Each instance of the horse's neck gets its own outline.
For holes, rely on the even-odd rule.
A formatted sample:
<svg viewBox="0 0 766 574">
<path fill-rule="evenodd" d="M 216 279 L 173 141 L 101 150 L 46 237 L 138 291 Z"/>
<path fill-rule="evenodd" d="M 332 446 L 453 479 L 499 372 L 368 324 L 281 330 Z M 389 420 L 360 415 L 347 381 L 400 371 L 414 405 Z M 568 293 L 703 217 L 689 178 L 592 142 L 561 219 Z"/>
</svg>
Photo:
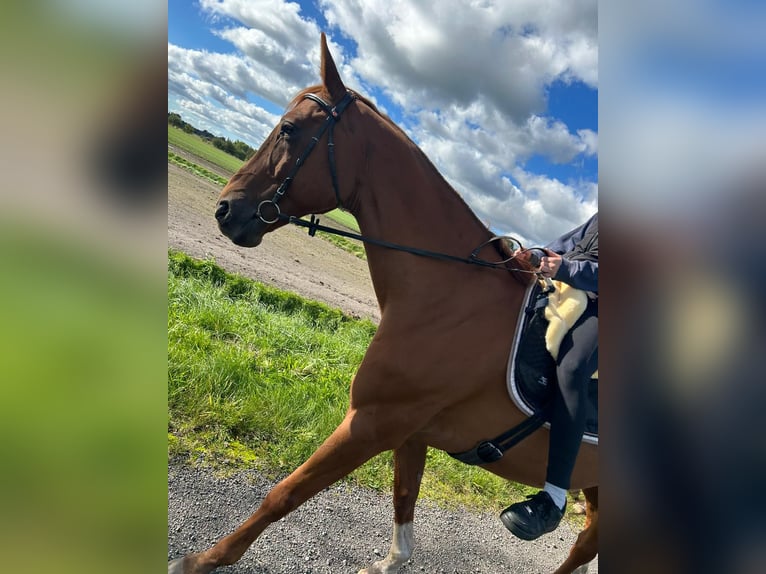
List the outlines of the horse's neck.
<svg viewBox="0 0 766 574">
<path fill-rule="evenodd" d="M 465 257 L 490 236 L 489 232 L 478 220 L 463 201 L 419 150 L 395 130 L 387 126 L 377 126 L 380 132 L 370 145 L 365 182 L 360 188 L 355 212 L 362 234 L 402 245 L 461 257 Z M 423 297 L 447 281 L 460 281 L 461 274 L 468 273 L 472 266 L 436 260 L 375 246 L 365 245 L 373 283 L 382 308 L 393 300 Z"/>
</svg>

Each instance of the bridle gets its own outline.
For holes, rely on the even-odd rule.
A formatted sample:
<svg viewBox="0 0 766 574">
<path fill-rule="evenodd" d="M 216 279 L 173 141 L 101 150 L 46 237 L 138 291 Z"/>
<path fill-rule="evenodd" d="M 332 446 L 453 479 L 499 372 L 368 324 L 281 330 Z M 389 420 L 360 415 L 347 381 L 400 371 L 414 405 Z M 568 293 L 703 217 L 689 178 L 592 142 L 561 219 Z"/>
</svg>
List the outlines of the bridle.
<svg viewBox="0 0 766 574">
<path fill-rule="evenodd" d="M 286 194 L 295 176 L 326 131 L 328 131 L 328 149 L 330 172 L 336 200 L 336 207 L 343 208 L 338 184 L 334 148 L 333 130 L 341 115 L 353 101 L 357 100 L 357 96 L 348 90 L 338 105 L 333 106 L 315 94 L 307 93 L 303 97 L 317 103 L 327 115 L 326 119 L 297 160 L 292 169 L 279 186 L 272 198 L 259 203 L 255 216 L 267 225 L 282 221 L 308 228 L 309 235 L 314 236 L 317 230 L 353 239 L 383 247 L 407 252 L 413 254 L 443 260 L 478 265 L 495 269 L 540 275 L 537 271 L 520 268 L 508 267 L 508 263 L 515 259 L 516 254 L 501 261 L 493 262 L 480 259 L 478 254 L 486 246 L 502 240 L 510 240 L 520 248 L 524 249 L 520 241 L 510 236 L 503 237 L 494 236 L 480 245 L 467 257 L 460 257 L 401 245 L 325 226 L 319 224 L 319 219 L 312 215 L 310 222 L 296 217 L 283 214 L 279 207 L 279 203 Z M 274 207 L 275 214 L 273 218 L 266 218 L 262 212 L 264 206 Z M 502 250 L 498 246 L 498 250 L 502 255 Z M 540 248 L 530 248 L 535 251 Z"/>
<path fill-rule="evenodd" d="M 256 215 L 263 223 L 272 224 L 284 218 L 278 205 L 287 192 L 296 174 L 325 132 L 328 131 L 329 162 L 333 187 L 336 199 L 336 207 L 342 207 L 335 162 L 333 128 L 340 119 L 342 113 L 356 97 L 352 92 L 347 91 L 344 97 L 336 106 L 332 106 L 315 94 L 311 93 L 305 94 L 304 98 L 316 102 L 327 114 L 326 120 L 314 136 L 298 159 L 290 172 L 282 182 L 271 199 L 264 200 L 257 206 Z M 271 205 L 275 211 L 274 219 L 266 219 L 262 213 L 262 208 L 266 205 Z"/>
</svg>

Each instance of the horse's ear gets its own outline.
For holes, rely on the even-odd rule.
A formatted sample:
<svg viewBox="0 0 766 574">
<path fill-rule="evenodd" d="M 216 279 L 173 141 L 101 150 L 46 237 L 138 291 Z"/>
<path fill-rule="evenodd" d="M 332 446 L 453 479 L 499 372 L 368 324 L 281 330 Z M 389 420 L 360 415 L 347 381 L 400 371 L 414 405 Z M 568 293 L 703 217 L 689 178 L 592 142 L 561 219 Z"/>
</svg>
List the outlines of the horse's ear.
<svg viewBox="0 0 766 574">
<path fill-rule="evenodd" d="M 340 99 L 346 94 L 346 89 L 340 77 L 327 45 L 326 35 L 322 32 L 321 37 L 321 73 L 322 81 L 334 102 Z"/>
</svg>

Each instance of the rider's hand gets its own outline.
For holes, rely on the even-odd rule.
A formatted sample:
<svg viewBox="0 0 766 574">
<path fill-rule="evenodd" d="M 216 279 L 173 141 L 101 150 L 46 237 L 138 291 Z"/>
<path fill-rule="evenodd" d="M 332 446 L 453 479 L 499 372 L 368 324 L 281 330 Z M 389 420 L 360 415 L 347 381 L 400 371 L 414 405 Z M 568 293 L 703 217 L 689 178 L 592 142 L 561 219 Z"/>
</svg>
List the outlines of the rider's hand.
<svg viewBox="0 0 766 574">
<path fill-rule="evenodd" d="M 540 274 L 544 277 L 551 278 L 555 277 L 561 265 L 562 257 L 559 255 L 551 251 L 546 249 L 546 255 L 541 258 L 539 270 Z"/>
</svg>

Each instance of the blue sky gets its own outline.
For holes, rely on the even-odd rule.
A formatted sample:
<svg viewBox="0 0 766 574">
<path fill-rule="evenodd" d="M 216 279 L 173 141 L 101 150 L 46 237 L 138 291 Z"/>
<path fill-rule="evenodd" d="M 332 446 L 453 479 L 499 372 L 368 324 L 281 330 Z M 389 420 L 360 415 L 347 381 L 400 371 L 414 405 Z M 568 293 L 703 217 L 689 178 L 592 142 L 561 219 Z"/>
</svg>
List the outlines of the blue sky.
<svg viewBox="0 0 766 574">
<path fill-rule="evenodd" d="M 168 5 L 169 109 L 198 127 L 257 147 L 279 118 L 286 102 L 300 89 L 318 81 L 319 32 L 326 31 L 335 60 L 347 85 L 370 97 L 415 140 L 476 213 L 498 233 L 511 233 L 533 244 L 543 243 L 581 223 L 598 208 L 598 59 L 596 2 L 563 0 L 467 3 L 460 0 L 442 0 L 438 3 L 397 0 L 366 0 L 363 12 L 350 0 L 285 2 L 281 0 L 169 0 Z"/>
</svg>

